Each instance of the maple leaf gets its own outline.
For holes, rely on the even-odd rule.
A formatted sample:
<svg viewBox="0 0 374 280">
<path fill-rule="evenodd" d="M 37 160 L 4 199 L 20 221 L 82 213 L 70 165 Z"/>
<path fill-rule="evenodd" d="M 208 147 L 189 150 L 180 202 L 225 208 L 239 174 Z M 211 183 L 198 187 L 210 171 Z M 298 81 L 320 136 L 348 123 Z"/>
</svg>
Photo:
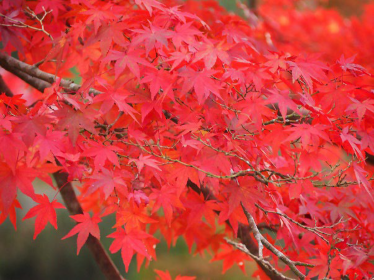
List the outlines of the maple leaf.
<svg viewBox="0 0 374 280">
<path fill-rule="evenodd" d="M 174 61 L 170 70 L 171 71 L 172 71 L 177 67 L 184 61 L 188 63 L 191 59 L 191 53 L 185 48 L 181 47 L 179 51 L 171 53 L 168 59 L 164 60 L 167 61 Z"/>
<path fill-rule="evenodd" d="M 105 21 L 116 20 L 116 18 L 115 14 L 111 11 L 113 7 L 113 3 L 107 3 L 103 6 L 92 6 L 91 9 L 85 10 L 87 11 L 82 11 L 82 14 L 89 15 L 89 16 L 84 23 L 89 24 L 93 22 L 95 34 L 97 34 L 98 30 L 103 24 Z"/>
<path fill-rule="evenodd" d="M 229 48 L 222 43 L 224 42 L 219 42 L 216 46 L 212 43 L 210 41 L 206 41 L 195 54 L 195 59 L 191 62 L 194 63 L 202 59 L 204 60 L 204 62 L 205 66 L 207 70 L 211 69 L 215 64 L 218 57 L 222 62 L 226 64 L 230 64 L 231 60 L 229 55 L 226 50 Z"/>
<path fill-rule="evenodd" d="M 189 45 L 195 43 L 196 41 L 195 36 L 200 36 L 203 34 L 198 30 L 192 26 L 193 22 L 188 22 L 190 23 L 182 24 L 178 24 L 175 28 L 175 33 L 173 34 L 172 41 L 176 48 L 180 48 L 182 46 L 182 42 L 184 42 Z"/>
<path fill-rule="evenodd" d="M 356 76 L 361 75 L 370 75 L 364 67 L 360 65 L 353 63 L 355 59 L 356 55 L 346 59 L 345 58 L 344 54 L 342 54 L 342 55 L 338 61 L 337 62 L 344 71 L 349 71 L 352 75 Z"/>
<path fill-rule="evenodd" d="M 169 71 L 165 71 L 153 69 L 150 71 L 146 72 L 145 76 L 144 77 L 141 81 L 141 83 L 150 83 L 150 86 L 149 86 L 151 94 L 151 99 L 154 100 L 156 96 L 160 89 L 165 90 L 167 89 L 171 82 L 172 78 L 168 72 Z"/>
<path fill-rule="evenodd" d="M 153 8 L 160 9 L 158 10 L 162 10 L 164 9 L 164 5 L 158 1 L 156 0 L 135 0 L 135 3 L 139 6 L 144 8 L 147 9 L 147 10 L 152 17 L 152 14 Z"/>
<path fill-rule="evenodd" d="M 125 70 L 127 66 L 131 72 L 132 73 L 140 80 L 140 69 L 138 65 L 139 64 L 150 67 L 152 67 L 152 66 L 148 61 L 141 57 L 142 52 L 138 50 L 129 50 L 127 53 L 113 50 L 109 52 L 109 53 L 102 62 L 113 61 L 111 60 L 116 61 L 114 69 L 116 80 Z"/>
<path fill-rule="evenodd" d="M 168 224 L 170 228 L 173 214 L 173 209 L 175 208 L 184 209 L 184 208 L 175 189 L 171 186 L 165 185 L 163 185 L 160 190 L 156 189 L 152 189 L 152 192 L 148 198 L 156 202 L 155 203 L 152 209 L 152 214 L 156 212 L 160 207 L 163 207 L 163 209 L 167 223 L 169 223 Z"/>
<path fill-rule="evenodd" d="M 106 26 L 104 22 L 103 24 L 98 30 L 97 34 L 96 34 L 89 39 L 86 44 L 88 46 L 92 45 L 98 41 L 100 41 L 100 45 L 103 56 L 107 54 L 113 42 L 123 47 L 125 47 L 128 45 L 128 41 L 126 41 L 123 35 L 123 30 L 127 29 L 128 27 L 127 23 L 121 22 L 112 22 Z"/>
<path fill-rule="evenodd" d="M 182 94 L 185 94 L 194 87 L 195 92 L 197 96 L 198 103 L 201 104 L 209 97 L 210 93 L 212 93 L 219 98 L 222 99 L 219 92 L 221 88 L 212 80 L 211 76 L 217 72 L 213 70 L 211 70 L 193 71 L 192 69 L 188 69 L 187 71 L 180 73 L 181 77 L 186 77 L 182 87 Z"/>
<path fill-rule="evenodd" d="M 125 190 L 127 186 L 125 182 L 122 178 L 123 178 L 123 173 L 113 172 L 113 170 L 109 170 L 103 167 L 102 167 L 100 173 L 94 174 L 89 177 L 95 180 L 90 185 L 87 195 L 91 193 L 100 188 L 101 188 L 104 193 L 104 196 L 106 200 L 113 191 L 115 187 L 117 188 L 121 186 L 125 188 Z"/>
<path fill-rule="evenodd" d="M 52 118 L 50 116 L 44 115 L 37 115 L 33 116 L 25 116 L 17 117 L 14 121 L 14 122 L 19 124 L 15 127 L 14 132 L 20 133 L 22 134 L 22 138 L 24 142 L 27 146 L 31 146 L 36 136 L 36 134 L 45 135 L 46 131 L 47 131 L 46 124 L 52 122 Z"/>
<path fill-rule="evenodd" d="M 64 133 L 60 131 L 55 131 L 47 130 L 45 136 L 38 134 L 33 142 L 38 149 L 40 157 L 40 161 L 42 161 L 51 153 L 55 156 L 63 156 L 60 145 L 65 133 Z"/>
<path fill-rule="evenodd" d="M 323 130 L 327 129 L 327 126 L 321 125 L 318 124 L 313 126 L 309 124 L 294 124 L 293 127 L 286 129 L 286 131 L 291 131 L 293 132 L 289 137 L 284 140 L 284 142 L 291 141 L 301 138 L 302 147 L 307 148 L 310 142 L 311 141 L 312 141 L 312 145 L 317 146 L 319 145 L 319 138 L 321 138 L 329 142 L 330 141 L 328 135 Z"/>
<path fill-rule="evenodd" d="M 157 161 L 156 160 L 151 158 L 153 156 L 149 155 L 143 156 L 142 153 L 139 157 L 139 159 L 131 159 L 130 158 L 129 163 L 133 162 L 137 165 L 139 174 L 145 165 L 152 167 L 160 171 L 162 171 L 161 170 L 157 164 L 159 162 Z"/>
<path fill-rule="evenodd" d="M 107 160 L 108 160 L 113 164 L 119 167 L 119 163 L 117 155 L 115 152 L 122 150 L 118 147 L 114 146 L 106 146 L 101 143 L 93 142 L 95 141 L 91 141 L 88 143 L 92 146 L 90 147 L 84 151 L 83 156 L 94 157 L 94 163 L 95 169 L 99 169 L 103 167 L 105 165 L 106 161 Z"/>
<path fill-rule="evenodd" d="M 85 108 L 87 109 L 75 110 L 68 106 L 64 106 L 64 107 L 54 113 L 55 116 L 59 118 L 58 127 L 63 129 L 67 128 L 69 137 L 74 146 L 75 145 L 80 131 L 82 128 L 94 134 L 97 134 L 94 125 L 93 120 L 98 113 L 91 109 Z"/>
<path fill-rule="evenodd" d="M 238 109 L 242 110 L 243 113 L 248 114 L 252 121 L 255 125 L 256 129 L 260 130 L 262 126 L 264 117 L 271 117 L 272 115 L 272 111 L 268 108 L 266 107 L 267 101 L 262 98 L 258 95 L 253 95 L 252 97 L 247 99 L 246 102 L 242 102 L 238 105 Z"/>
<path fill-rule="evenodd" d="M 345 127 L 342 131 L 340 135 L 343 144 L 345 141 L 349 141 L 348 142 L 356 155 L 360 156 L 363 160 L 363 155 L 361 151 L 358 147 L 357 145 L 362 143 L 357 139 L 353 136 L 354 135 L 349 134 L 349 128 L 347 127 Z"/>
<path fill-rule="evenodd" d="M 144 192 L 139 190 L 136 190 L 128 194 L 128 201 L 129 201 L 133 200 L 139 207 L 140 203 L 141 205 L 142 199 L 144 203 L 147 204 L 149 203 L 149 198 Z"/>
<path fill-rule="evenodd" d="M 17 194 L 17 188 L 21 190 L 24 194 L 32 198 L 36 197 L 35 196 L 34 189 L 32 183 L 36 176 L 35 171 L 30 168 L 23 166 L 19 166 L 15 169 L 10 168 L 6 163 L 0 163 L 0 195 L 2 202 L 2 210 L 7 216 L 8 211 L 15 199 Z"/>
<path fill-rule="evenodd" d="M 364 150 L 368 148 L 368 146 L 373 154 L 374 152 L 374 130 L 373 130 L 369 133 L 368 133 L 364 131 L 360 131 L 359 134 L 361 137 L 361 149 Z"/>
<path fill-rule="evenodd" d="M 246 77 L 248 81 L 253 82 L 257 91 L 261 91 L 261 90 L 264 86 L 264 85 L 263 81 L 272 79 L 271 78 L 271 74 L 270 76 L 266 69 L 260 69 L 256 70 L 248 71 Z"/>
<path fill-rule="evenodd" d="M 284 121 L 286 120 L 287 112 L 287 108 L 288 108 L 300 114 L 300 112 L 297 107 L 297 106 L 289 96 L 289 91 L 285 90 L 281 91 L 275 89 L 267 90 L 267 92 L 271 93 L 271 95 L 267 100 L 267 104 L 277 104 L 279 108 L 279 110 Z"/>
<path fill-rule="evenodd" d="M 368 99 L 361 102 L 353 98 L 350 98 L 354 103 L 348 106 L 346 110 L 347 112 L 356 111 L 360 122 L 361 122 L 367 110 L 372 111 L 370 112 L 374 113 L 374 99 Z"/>
<path fill-rule="evenodd" d="M 263 64 L 266 66 L 271 68 L 268 70 L 273 73 L 274 73 L 280 70 L 286 70 L 287 68 L 287 59 L 289 56 L 282 54 L 282 55 L 278 53 L 274 52 L 270 52 L 270 54 L 264 56 L 269 60 Z"/>
<path fill-rule="evenodd" d="M 196 170 L 192 168 L 184 166 L 181 166 L 181 167 L 174 170 L 175 171 L 170 174 L 170 182 L 174 187 L 174 184 L 177 188 L 178 194 L 180 194 L 185 188 L 189 180 L 193 183 L 197 185 L 199 185 L 199 178 L 198 174 Z"/>
<path fill-rule="evenodd" d="M 287 61 L 288 65 L 289 65 L 292 72 L 292 77 L 293 83 L 301 77 L 304 79 L 307 85 L 311 92 L 313 92 L 313 83 L 312 79 L 318 82 L 326 81 L 327 77 L 324 71 L 330 71 L 331 69 L 321 62 L 322 61 L 317 60 L 318 56 L 305 56 L 303 57 L 298 57 L 295 62 L 291 61 Z"/>
<path fill-rule="evenodd" d="M 133 32 L 141 34 L 141 35 L 136 36 L 133 40 L 131 45 L 136 46 L 142 43 L 146 44 L 145 45 L 146 53 L 147 57 L 151 49 L 155 48 L 156 44 L 158 43 L 166 47 L 167 47 L 168 43 L 168 38 L 170 38 L 173 36 L 173 32 L 160 27 L 153 25 L 150 21 L 149 23 L 150 27 L 149 28 L 143 25 L 143 29 L 136 29 L 132 30 Z"/>
<path fill-rule="evenodd" d="M 229 193 L 229 197 L 228 201 L 229 207 L 228 215 L 230 215 L 240 204 L 241 201 L 249 211 L 255 211 L 254 205 L 259 202 L 263 198 L 263 194 L 259 191 L 255 185 L 250 185 L 249 181 L 248 183 L 240 185 L 235 183 L 231 183 L 225 186 L 224 193 Z"/>
<path fill-rule="evenodd" d="M 158 221 L 156 220 L 151 218 L 145 213 L 144 212 L 144 206 L 139 205 L 138 207 L 135 203 L 131 203 L 125 208 L 118 211 L 117 212 L 116 219 L 117 221 L 114 227 L 119 227 L 123 225 L 126 225 L 126 229 L 128 230 L 135 229 L 139 229 L 141 228 L 140 223 L 144 224 L 155 223 Z"/>
<path fill-rule="evenodd" d="M 78 255 L 82 247 L 85 243 L 88 238 L 89 234 L 90 234 L 98 239 L 100 239 L 100 230 L 98 224 L 98 223 L 102 221 L 100 217 L 96 214 L 91 217 L 87 212 L 82 213 L 84 214 L 79 214 L 71 216 L 70 217 L 75 220 L 78 224 L 74 226 L 75 227 L 71 229 L 68 234 L 63 237 L 62 240 L 63 240 L 72 236 L 76 234 L 78 234 L 77 243 L 77 255 Z"/>
<path fill-rule="evenodd" d="M 353 166 L 354 172 L 359 185 L 362 185 L 372 200 L 374 201 L 372 194 L 371 186 L 365 175 L 365 174 L 369 173 L 362 168 L 355 162 L 354 161 Z"/>
<path fill-rule="evenodd" d="M 171 276 L 169 272 L 170 271 L 166 271 L 156 270 L 157 269 L 153 270 L 158 274 L 159 277 L 155 278 L 158 280 L 172 280 Z M 176 280 L 193 280 L 197 278 L 193 276 L 182 276 L 178 275 L 175 279 Z"/>
<path fill-rule="evenodd" d="M 121 254 L 125 267 L 127 273 L 129 267 L 132 257 L 136 252 L 144 256 L 149 260 L 151 259 L 151 255 L 148 252 L 144 242 L 147 239 L 158 240 L 151 235 L 143 231 L 137 229 L 129 230 L 124 230 L 123 228 L 119 227 L 116 232 L 113 233 L 107 236 L 114 239 L 114 240 L 109 249 L 111 253 L 115 253 L 121 250 Z"/>
<path fill-rule="evenodd" d="M 2 17 L 0 28 L 1 38 L 3 46 L 5 49 L 7 47 L 9 42 L 19 51 L 24 54 L 24 48 L 22 44 L 21 39 L 24 36 L 20 33 L 19 28 L 12 27 L 15 21 L 16 22 L 24 22 L 25 20 L 19 17 L 18 17 L 20 13 L 21 9 L 11 9 L 4 15 L 7 17 Z M 2 25 L 4 24 L 5 26 Z M 11 26 L 6 26 L 9 25 Z"/>
<path fill-rule="evenodd" d="M 57 230 L 57 218 L 55 209 L 61 209 L 65 207 L 55 199 L 51 203 L 47 196 L 44 194 L 42 195 L 37 195 L 32 199 L 40 205 L 35 206 L 28 211 L 23 219 L 23 220 L 31 218 L 36 216 L 35 225 L 35 230 L 33 238 L 35 240 L 39 233 L 44 229 L 49 221 L 53 227 Z"/>
<path fill-rule="evenodd" d="M 139 114 L 134 108 L 127 103 L 127 97 L 131 96 L 130 95 L 130 92 L 121 90 L 111 89 L 95 97 L 94 102 L 103 102 L 101 106 L 100 111 L 104 114 L 105 114 L 111 110 L 114 105 L 115 104 L 116 104 L 119 110 L 129 115 L 137 122 L 138 122 L 137 117 L 136 119 L 135 114 Z"/>
<path fill-rule="evenodd" d="M 51 11 L 55 19 L 56 21 L 59 15 L 59 10 L 66 10 L 66 8 L 63 4 L 64 1 L 62 0 L 39 0 L 37 5 L 35 9 L 35 11 L 38 15 L 38 13 L 42 13 L 45 11 Z"/>
<path fill-rule="evenodd" d="M 0 200 L 0 212 L 1 210 L 0 217 L 0 224 L 2 224 L 8 216 L 10 220 L 13 225 L 15 230 L 17 230 L 17 226 L 16 221 L 17 223 L 16 212 L 16 208 L 22 209 L 22 207 L 18 200 L 16 199 L 14 199 L 12 204 L 10 205 L 9 209 L 4 209 L 1 199 Z"/>
<path fill-rule="evenodd" d="M 23 135 L 19 133 L 7 133 L 3 131 L 0 131 L 0 152 L 3 156 L 5 160 L 12 169 L 15 170 L 18 159 L 27 148 L 24 142 L 20 139 Z"/>
<path fill-rule="evenodd" d="M 235 264 L 237 264 L 240 269 L 245 273 L 244 259 L 245 260 L 251 260 L 249 257 L 240 251 L 234 249 L 230 246 L 228 244 L 222 243 L 221 247 L 221 251 L 215 255 L 212 259 L 212 261 L 224 260 L 223 261 L 223 265 L 222 272 L 223 274 L 230 268 Z"/>
</svg>

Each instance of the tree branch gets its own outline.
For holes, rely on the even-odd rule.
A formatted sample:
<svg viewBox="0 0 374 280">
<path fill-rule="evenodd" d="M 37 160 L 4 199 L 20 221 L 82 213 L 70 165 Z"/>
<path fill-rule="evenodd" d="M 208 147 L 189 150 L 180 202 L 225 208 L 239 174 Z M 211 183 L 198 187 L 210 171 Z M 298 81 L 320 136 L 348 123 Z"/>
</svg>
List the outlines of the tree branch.
<svg viewBox="0 0 374 280">
<path fill-rule="evenodd" d="M 12 57 L 0 51 L 0 66 L 14 74 L 18 76 L 20 70 L 25 73 L 32 77 L 35 77 L 48 83 L 52 84 L 58 80 L 56 76 L 43 71 L 34 66 L 30 65 Z M 71 81 L 64 79 L 60 79 L 60 85 L 67 90 L 78 91 L 81 87 L 81 86 Z M 101 94 L 102 92 L 94 89 L 90 89 L 89 92 L 95 95 Z M 39 88 L 36 89 L 40 90 Z"/>
<path fill-rule="evenodd" d="M 0 76 L 0 93 L 5 93 L 6 96 L 11 97 L 13 96 L 13 94 L 5 82 L 1 74 Z"/>
<path fill-rule="evenodd" d="M 238 243 L 228 239 L 229 238 L 225 238 L 226 242 L 231 245 L 253 258 L 257 263 L 260 263 L 275 275 L 276 275 L 277 279 L 288 280 L 292 280 L 294 279 L 285 276 L 276 270 L 269 262 L 264 259 L 259 257 L 256 255 L 252 254 L 244 244 Z M 276 279 L 272 277 L 271 279 Z"/>
<path fill-rule="evenodd" d="M 103 247 L 100 241 L 96 237 L 89 235 L 86 244 L 104 275 L 108 280 L 123 280 L 117 268 Z M 72 184 L 68 180 L 68 174 L 64 172 L 57 172 L 53 174 L 53 175 L 65 204 L 68 210 L 71 215 L 83 214 L 82 208 L 77 198 L 74 190 Z"/>
<path fill-rule="evenodd" d="M 277 249 L 264 237 L 262 235 L 259 231 L 256 225 L 252 216 L 244 206 L 241 202 L 241 205 L 246 216 L 250 226 L 251 226 L 255 236 L 258 241 L 259 239 L 259 244 L 262 244 L 269 250 L 274 254 L 281 260 L 290 267 L 290 268 L 300 279 L 304 279 L 307 277 L 299 271 L 296 266 L 294 262 L 292 261 L 281 252 Z"/>
</svg>

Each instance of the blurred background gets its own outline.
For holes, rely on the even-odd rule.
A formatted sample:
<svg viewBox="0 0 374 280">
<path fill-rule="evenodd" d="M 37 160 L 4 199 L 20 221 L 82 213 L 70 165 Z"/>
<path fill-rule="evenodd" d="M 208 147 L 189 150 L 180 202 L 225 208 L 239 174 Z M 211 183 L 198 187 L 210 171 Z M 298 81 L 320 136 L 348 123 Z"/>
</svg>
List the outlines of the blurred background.
<svg viewBox="0 0 374 280">
<path fill-rule="evenodd" d="M 70 279 L 88 279 L 99 280 L 103 279 L 102 273 L 97 267 L 88 249 L 84 246 L 81 251 L 79 256 L 76 255 L 76 237 L 61 240 L 75 224 L 73 220 L 69 218 L 67 211 L 63 210 L 57 210 L 58 218 L 58 228 L 57 232 L 49 223 L 36 240 L 32 240 L 34 229 L 34 218 L 21 222 L 22 218 L 35 203 L 31 200 L 19 194 L 19 200 L 24 209 L 19 209 L 17 214 L 18 220 L 18 228 L 16 233 L 8 218 L 0 227 L 0 280 L 36 280 L 53 279 L 57 280 Z M 169 251 L 165 242 L 162 238 L 157 247 L 157 262 L 151 262 L 148 268 L 143 267 L 138 274 L 135 259 L 132 262 L 127 275 L 124 270 L 124 266 L 119 252 L 112 256 L 115 263 L 125 277 L 132 280 L 141 279 L 155 279 L 154 269 L 163 270 L 169 270 L 174 280 L 177 274 L 195 276 L 199 279 L 213 279 L 217 280 L 234 279 L 238 280 L 245 279 L 252 279 L 250 276 L 257 267 L 252 261 L 245 264 L 247 276 L 235 265 L 222 276 L 222 261 L 216 261 L 211 263 L 209 257 L 193 256 L 189 253 L 186 244 L 181 239 Z M 319 7 L 334 8 L 345 17 L 352 16 L 359 16 L 363 10 L 363 4 L 370 2 L 369 0 L 307 0 L 298 2 L 302 3 L 301 8 L 309 8 L 314 9 Z M 113 232 L 112 226 L 115 222 L 113 216 L 106 216 L 100 226 L 102 238 Z M 56 194 L 51 188 L 40 181 L 34 181 L 37 193 L 47 193 L 50 198 Z M 241 14 L 235 0 L 219 0 L 220 4 L 231 11 Z M 258 6 L 263 2 L 268 3 L 272 0 L 242 0 L 242 2 L 253 7 Z M 112 239 L 103 238 L 103 244 L 107 250 Z M 283 0 L 286 4 L 294 0 Z M 278 4 L 281 0 L 277 0 Z"/>
</svg>

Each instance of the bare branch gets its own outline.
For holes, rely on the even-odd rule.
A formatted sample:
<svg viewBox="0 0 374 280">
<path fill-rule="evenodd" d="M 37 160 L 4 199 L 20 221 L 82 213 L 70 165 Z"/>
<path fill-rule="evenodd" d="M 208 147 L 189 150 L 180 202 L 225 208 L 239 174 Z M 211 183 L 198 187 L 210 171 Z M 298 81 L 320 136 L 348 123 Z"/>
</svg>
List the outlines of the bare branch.
<svg viewBox="0 0 374 280">
<path fill-rule="evenodd" d="M 249 225 L 251 228 L 255 238 L 257 240 L 259 249 L 259 256 L 262 260 L 263 256 L 263 246 L 261 238 L 262 236 L 258 229 L 254 219 L 244 206 L 242 202 L 241 201 L 241 205 L 244 212 L 247 218 Z"/>
<path fill-rule="evenodd" d="M 278 279 L 287 280 L 292 280 L 294 279 L 285 276 L 276 270 L 269 262 L 264 259 L 257 256 L 253 254 L 248 250 L 244 244 L 238 243 L 228 239 L 229 238 L 225 238 L 226 242 L 231 245 L 232 245 L 239 250 L 248 255 L 255 260 L 260 263 L 264 266 L 270 271 L 275 274 L 278 278 Z"/>
<path fill-rule="evenodd" d="M 241 204 L 241 205 L 246 216 L 250 226 L 252 227 L 252 231 L 254 232 L 255 236 L 257 235 L 256 239 L 260 240 L 259 244 L 261 243 L 260 242 L 269 250 L 274 254 L 281 260 L 290 267 L 291 270 L 301 279 L 305 279 L 306 276 L 299 271 L 295 265 L 296 264 L 292 261 L 281 252 L 277 249 L 265 238 L 262 235 L 259 231 L 256 225 L 252 216 L 246 209 L 242 203 Z"/>
</svg>

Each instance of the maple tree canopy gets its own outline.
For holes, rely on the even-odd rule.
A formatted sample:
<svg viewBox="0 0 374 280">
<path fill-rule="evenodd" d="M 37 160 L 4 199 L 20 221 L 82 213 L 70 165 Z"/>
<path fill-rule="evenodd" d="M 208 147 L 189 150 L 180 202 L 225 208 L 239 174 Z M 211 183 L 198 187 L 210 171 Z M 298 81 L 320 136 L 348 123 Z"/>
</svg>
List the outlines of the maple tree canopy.
<svg viewBox="0 0 374 280">
<path fill-rule="evenodd" d="M 160 236 L 171 246 L 181 237 L 195 253 L 207 252 L 215 260 L 223 260 L 223 273 L 236 263 L 244 271 L 244 262 L 255 262 L 258 268 L 254 275 L 262 279 L 368 279 L 374 276 L 374 197 L 370 159 L 374 151 L 374 100 L 373 96 L 374 4 L 367 5 L 360 18 L 343 18 L 335 11 L 318 8 L 314 11 L 300 8 L 299 1 L 266 0 L 254 11 L 239 3 L 244 18 L 226 11 L 215 1 L 141 0 L 120 1 L 76 0 L 3 0 L 0 5 L 1 65 L 0 101 L 0 223 L 8 217 L 16 228 L 16 208 L 22 207 L 16 197 L 23 194 L 36 202 L 23 219 L 35 218 L 35 239 L 48 223 L 57 228 L 56 209 L 66 207 L 77 224 L 63 239 L 77 234 L 77 252 L 86 243 L 107 279 L 122 279 L 100 242 L 100 238 L 111 238 L 110 254 L 120 251 L 126 271 L 135 254 L 138 267 L 155 260 Z M 116 215 L 111 235 L 100 237 L 100 221 L 107 215 Z M 49 197 L 41 190 L 36 193 L 32 184 L 37 177 L 55 189 L 56 196 Z M 172 279 L 169 272 L 155 270 L 155 278 Z M 65 207 L 55 199 L 61 193 Z M 195 277 L 177 276 L 181 280 Z"/>
</svg>

